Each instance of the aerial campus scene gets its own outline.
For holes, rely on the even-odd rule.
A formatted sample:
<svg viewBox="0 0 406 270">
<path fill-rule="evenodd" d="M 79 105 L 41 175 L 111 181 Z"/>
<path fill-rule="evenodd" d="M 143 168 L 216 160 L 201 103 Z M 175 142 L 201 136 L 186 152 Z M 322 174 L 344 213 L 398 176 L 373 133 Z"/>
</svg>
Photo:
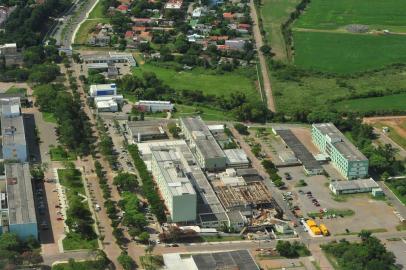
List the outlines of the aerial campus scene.
<svg viewBox="0 0 406 270">
<path fill-rule="evenodd" d="M 0 178 L 0 269 L 103 270 L 107 269 L 218 270 L 350 270 L 396 270 L 406 266 L 406 6 L 405 0 L 14 0 L 0 0 L 0 123 L 1 127 Z"/>
</svg>

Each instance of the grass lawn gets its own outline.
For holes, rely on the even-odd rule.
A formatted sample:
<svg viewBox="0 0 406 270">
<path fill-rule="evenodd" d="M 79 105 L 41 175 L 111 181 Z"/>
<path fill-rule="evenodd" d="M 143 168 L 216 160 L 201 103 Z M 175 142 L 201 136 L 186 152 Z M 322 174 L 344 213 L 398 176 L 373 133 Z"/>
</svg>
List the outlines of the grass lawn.
<svg viewBox="0 0 406 270">
<path fill-rule="evenodd" d="M 43 120 L 46 122 L 53 123 L 57 123 L 57 121 L 54 115 L 52 114 L 54 113 L 42 112 Z"/>
<path fill-rule="evenodd" d="M 336 73 L 350 73 L 372 69 L 381 68 L 387 65 L 397 63 L 406 63 L 406 35 L 383 35 L 334 33 L 308 32 L 294 31 L 293 34 L 295 50 L 295 56 L 294 63 L 299 67 Z"/>
<path fill-rule="evenodd" d="M 260 101 L 260 95 L 255 86 L 254 82 L 256 79 L 256 72 L 255 68 L 234 70 L 235 71 L 217 75 L 215 71 L 207 70 L 200 68 L 196 68 L 190 71 L 182 71 L 178 72 L 170 68 L 165 68 L 152 64 L 144 64 L 134 69 L 134 74 L 141 76 L 143 72 L 154 72 L 158 78 L 164 81 L 164 83 L 177 90 L 200 90 L 209 95 L 222 95 L 227 96 L 238 91 L 243 92 L 250 101 Z"/>
<path fill-rule="evenodd" d="M 386 185 L 396 196 L 405 206 L 406 204 L 406 196 L 402 196 L 398 190 L 397 191 L 396 187 L 389 182 L 384 183 L 386 184 Z"/>
<path fill-rule="evenodd" d="M 295 24 L 295 27 L 307 28 L 332 29 L 351 24 L 362 24 L 383 29 L 395 30 L 400 26 L 406 26 L 405 5 L 404 0 L 355 0 L 341 0 L 337 1 L 331 0 L 312 0 L 305 12 Z"/>
<path fill-rule="evenodd" d="M 145 255 L 140 257 L 141 265 L 143 268 L 144 269 L 161 269 L 164 264 L 163 259 L 163 257 L 159 255 Z"/>
<path fill-rule="evenodd" d="M 97 239 L 93 239 L 89 240 L 82 238 L 82 236 L 81 235 L 70 232 L 63 240 L 63 244 L 64 250 L 70 250 L 89 249 L 94 249 L 98 248 L 98 246 Z"/>
<path fill-rule="evenodd" d="M 15 86 L 11 87 L 5 92 L 8 94 L 21 94 L 25 95 L 27 94 L 27 90 L 28 89 L 24 88 L 13 87 Z"/>
<path fill-rule="evenodd" d="M 98 3 L 93 9 L 90 13 L 88 17 L 88 19 L 102 18 L 106 18 L 105 17 L 103 13 L 103 7 L 102 2 L 104 1 L 99 1 Z"/>
<path fill-rule="evenodd" d="M 72 265 L 68 263 L 62 263 L 54 264 L 51 269 L 54 270 L 90 270 L 88 269 L 95 270 L 105 270 L 106 268 L 106 266 L 102 265 L 100 262 L 96 261 L 74 261 L 76 262 Z"/>
<path fill-rule="evenodd" d="M 172 118 L 185 117 L 200 115 L 203 119 L 207 121 L 226 120 L 230 120 L 234 118 L 233 114 L 232 113 L 220 110 L 214 108 L 210 108 L 199 105 L 193 106 L 195 105 L 186 105 L 176 104 L 175 107 L 177 111 L 174 113 L 172 113 Z"/>
<path fill-rule="evenodd" d="M 315 212 L 311 212 L 307 213 L 308 216 L 312 218 L 318 217 L 321 215 L 326 216 L 330 216 L 334 214 L 336 216 L 341 216 L 345 217 L 352 216 L 356 213 L 353 210 L 349 209 L 327 209 L 329 210 L 325 213 Z"/>
<path fill-rule="evenodd" d="M 75 169 L 59 169 L 57 170 L 60 183 L 64 186 L 70 191 L 73 193 L 78 193 L 85 194 L 84 186 L 83 185 L 81 173 L 79 170 Z M 69 195 L 71 192 L 67 192 L 68 198 L 69 201 Z"/>
<path fill-rule="evenodd" d="M 82 23 L 76 34 L 74 42 L 76 44 L 87 44 L 89 34 L 91 33 L 93 28 L 99 23 L 108 23 L 109 21 L 109 19 L 105 18 L 99 18 L 101 19 L 93 20 L 87 20 Z"/>
<path fill-rule="evenodd" d="M 272 52 L 276 54 L 274 58 L 281 60 L 285 60 L 287 59 L 285 42 L 281 30 L 281 24 L 285 22 L 289 17 L 290 13 L 294 10 L 295 6 L 301 1 L 299 0 L 262 0 L 262 5 L 260 9 L 260 15 L 263 21 L 263 26 L 266 33 L 266 38 L 268 43 L 272 48 Z"/>
<path fill-rule="evenodd" d="M 50 148 L 50 152 L 51 160 L 54 161 L 69 161 L 76 160 L 76 155 L 73 153 L 65 151 L 62 147 L 52 147 L 54 148 Z"/>
<path fill-rule="evenodd" d="M 391 95 L 390 96 L 376 97 L 357 99 L 348 100 L 342 101 L 337 103 L 336 106 L 338 110 L 347 112 L 351 111 L 364 112 L 382 110 L 390 109 L 397 110 L 406 110 L 406 93 L 401 94 Z M 405 145 L 406 147 L 406 140 Z"/>
</svg>

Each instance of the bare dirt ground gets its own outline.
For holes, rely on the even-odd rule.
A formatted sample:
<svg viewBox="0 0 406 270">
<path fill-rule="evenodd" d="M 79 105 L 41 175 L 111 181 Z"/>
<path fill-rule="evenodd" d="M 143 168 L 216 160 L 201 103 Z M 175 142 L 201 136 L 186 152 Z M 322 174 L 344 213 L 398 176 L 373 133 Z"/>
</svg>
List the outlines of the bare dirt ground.
<svg viewBox="0 0 406 270">
<path fill-rule="evenodd" d="M 384 125 L 388 126 L 392 128 L 401 136 L 406 138 L 406 116 L 391 116 L 389 117 L 377 117 L 365 118 L 363 119 L 365 123 L 371 124 L 380 123 Z"/>
</svg>

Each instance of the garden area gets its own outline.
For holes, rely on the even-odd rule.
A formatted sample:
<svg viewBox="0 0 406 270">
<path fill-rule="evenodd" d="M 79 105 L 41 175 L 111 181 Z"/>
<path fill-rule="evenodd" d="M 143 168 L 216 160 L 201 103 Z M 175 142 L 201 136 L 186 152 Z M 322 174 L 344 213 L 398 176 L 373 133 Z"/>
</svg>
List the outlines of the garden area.
<svg viewBox="0 0 406 270">
<path fill-rule="evenodd" d="M 51 145 L 49 153 L 52 161 L 71 161 L 76 160 L 76 156 L 74 153 L 66 151 L 62 146 L 56 146 L 58 147 L 52 146 Z"/>
<path fill-rule="evenodd" d="M 66 224 L 70 229 L 63 241 L 64 250 L 94 249 L 98 247 L 97 235 L 94 229 L 94 221 L 89 207 L 88 198 L 84 195 L 86 194 L 82 180 L 82 176 L 80 171 L 76 169 L 73 163 L 66 164 L 66 169 L 58 169 L 58 175 L 60 183 L 66 188 L 66 195 L 68 203 L 68 208 L 66 212 Z"/>
</svg>

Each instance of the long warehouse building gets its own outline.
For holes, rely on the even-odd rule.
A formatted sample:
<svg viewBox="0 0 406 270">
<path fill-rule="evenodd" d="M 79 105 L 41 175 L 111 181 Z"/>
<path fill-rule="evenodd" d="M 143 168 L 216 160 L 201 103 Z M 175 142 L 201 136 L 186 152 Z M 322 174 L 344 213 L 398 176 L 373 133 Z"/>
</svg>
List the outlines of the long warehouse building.
<svg viewBox="0 0 406 270">
<path fill-rule="evenodd" d="M 201 167 L 206 170 L 211 171 L 217 171 L 226 169 L 227 158 L 225 154 L 218 144 L 207 126 L 200 117 L 192 117 L 190 118 L 180 118 L 181 130 L 185 137 L 188 142 L 191 149 L 194 153 Z"/>
</svg>

